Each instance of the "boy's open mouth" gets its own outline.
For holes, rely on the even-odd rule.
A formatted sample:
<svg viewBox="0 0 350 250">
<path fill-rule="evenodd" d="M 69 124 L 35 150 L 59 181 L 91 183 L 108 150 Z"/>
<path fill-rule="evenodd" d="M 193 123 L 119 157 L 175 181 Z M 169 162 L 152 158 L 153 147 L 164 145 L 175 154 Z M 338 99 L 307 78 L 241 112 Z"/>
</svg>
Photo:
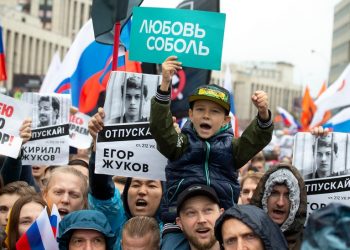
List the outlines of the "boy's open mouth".
<svg viewBox="0 0 350 250">
<path fill-rule="evenodd" d="M 211 129 L 211 125 L 210 125 L 206 123 L 202 123 L 201 125 L 200 123 L 200 128 L 208 130 Z"/>
</svg>

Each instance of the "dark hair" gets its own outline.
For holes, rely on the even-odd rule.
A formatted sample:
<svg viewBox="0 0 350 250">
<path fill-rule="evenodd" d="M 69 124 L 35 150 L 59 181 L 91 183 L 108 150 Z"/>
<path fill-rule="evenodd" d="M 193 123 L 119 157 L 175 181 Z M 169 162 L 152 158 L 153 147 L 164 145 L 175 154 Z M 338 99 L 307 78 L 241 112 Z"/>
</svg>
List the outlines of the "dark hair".
<svg viewBox="0 0 350 250">
<path fill-rule="evenodd" d="M 19 239 L 20 237 L 18 229 L 19 225 L 20 213 L 23 206 L 31 202 L 34 202 L 42 205 L 44 209 L 46 206 L 48 210 L 48 214 L 50 214 L 47 204 L 40 195 L 27 195 L 18 199 L 14 204 L 11 210 L 10 216 L 9 217 L 8 234 L 9 250 L 16 250 L 16 243 Z"/>
<path fill-rule="evenodd" d="M 132 76 L 128 78 L 126 82 L 126 89 L 132 88 L 135 89 L 141 89 L 144 97 L 145 98 L 147 97 L 148 91 L 147 85 L 143 84 L 142 83 L 141 78 L 134 76 Z M 121 88 L 121 92 L 123 96 L 124 91 L 124 87 L 122 84 Z"/>
<path fill-rule="evenodd" d="M 46 102 L 50 102 L 51 100 L 51 104 L 54 110 L 57 110 L 56 119 L 59 117 L 60 103 L 58 98 L 53 96 L 41 96 L 39 100 L 39 103 L 43 101 Z"/>
<path fill-rule="evenodd" d="M 338 146 L 337 142 L 333 141 L 333 139 L 331 135 L 329 135 L 327 136 L 319 137 L 317 143 L 317 148 L 322 147 L 332 147 L 332 142 L 333 144 L 333 149 L 336 155 L 338 151 Z M 315 149 L 315 145 L 312 146 L 314 152 Z"/>
</svg>

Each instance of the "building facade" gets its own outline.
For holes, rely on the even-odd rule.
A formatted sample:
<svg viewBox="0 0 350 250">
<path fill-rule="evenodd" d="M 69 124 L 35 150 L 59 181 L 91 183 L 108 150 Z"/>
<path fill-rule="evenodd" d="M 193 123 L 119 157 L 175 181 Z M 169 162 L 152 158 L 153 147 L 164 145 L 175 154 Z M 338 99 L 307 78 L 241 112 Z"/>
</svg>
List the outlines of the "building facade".
<svg viewBox="0 0 350 250">
<path fill-rule="evenodd" d="M 343 0 L 335 6 L 334 13 L 333 38 L 332 43 L 331 67 L 329 78 L 330 83 L 333 83 L 340 75 L 346 67 L 350 62 L 350 0 Z"/>
<path fill-rule="evenodd" d="M 8 78 L 4 84 L 8 90 L 28 84 L 28 79 L 42 79 L 46 72 L 54 54 L 58 51 L 62 60 L 68 50 L 76 34 L 82 26 L 90 17 L 91 0 L 20 0 L 16 1 L 0 0 L 0 7 L 1 25 L 3 29 L 3 39 L 6 61 L 7 74 Z"/>
<path fill-rule="evenodd" d="M 293 80 L 293 65 L 288 63 L 281 62 L 275 63 L 258 63 L 249 62 L 251 63 L 225 65 L 221 68 L 225 71 L 227 65 L 230 69 L 232 80 L 232 85 L 234 93 L 235 111 L 240 123 L 240 127 L 244 128 L 257 114 L 256 108 L 251 101 L 252 94 L 257 90 L 262 90 L 268 93 L 269 98 L 270 108 L 274 116 L 276 113 L 276 107 L 278 106 L 282 107 L 292 113 L 296 112 L 296 101 L 300 100 L 302 95 L 302 86 L 295 84 Z M 213 71 L 211 82 L 213 83 L 220 84 L 223 80 L 224 72 Z"/>
</svg>

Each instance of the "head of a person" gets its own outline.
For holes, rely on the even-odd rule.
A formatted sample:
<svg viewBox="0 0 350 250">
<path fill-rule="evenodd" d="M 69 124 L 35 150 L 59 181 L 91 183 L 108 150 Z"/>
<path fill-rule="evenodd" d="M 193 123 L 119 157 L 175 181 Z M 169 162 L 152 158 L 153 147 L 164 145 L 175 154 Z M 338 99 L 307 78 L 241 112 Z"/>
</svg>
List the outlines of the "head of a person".
<svg viewBox="0 0 350 250">
<path fill-rule="evenodd" d="M 123 194 L 123 202 L 125 210 L 129 217 L 140 216 L 145 216 L 156 217 L 160 204 L 161 199 L 163 192 L 162 182 L 158 180 L 149 180 L 137 178 L 127 178 L 124 189 Z"/>
<path fill-rule="evenodd" d="M 153 217 L 143 216 L 136 216 L 128 220 L 124 225 L 122 232 L 122 236 L 121 245 L 123 250 L 156 250 L 160 248 L 160 231 L 159 226 L 157 222 Z"/>
<path fill-rule="evenodd" d="M 136 121 L 140 119 L 140 113 L 142 104 L 145 102 L 148 94 L 148 89 L 146 85 L 142 84 L 142 80 L 140 77 L 136 76 L 131 76 L 126 80 L 125 93 L 125 116 L 128 122 Z M 122 95 L 124 95 L 124 86 L 121 87 Z"/>
<path fill-rule="evenodd" d="M 191 96 L 190 94 L 189 101 L 190 106 L 189 113 L 189 117 L 192 122 L 194 128 L 199 136 L 204 139 L 208 139 L 220 131 L 220 129 L 226 128 L 230 121 L 230 117 L 228 116 L 230 111 L 230 93 L 226 89 L 221 87 L 217 85 L 211 84 L 213 85 L 204 85 L 197 88 Z"/>
<path fill-rule="evenodd" d="M 57 118 L 58 120 L 60 107 L 59 101 L 57 97 L 45 96 L 41 96 L 39 100 L 38 106 L 39 116 L 39 126 L 42 126 L 55 125 L 56 123 Z"/>
<path fill-rule="evenodd" d="M 272 250 L 287 249 L 287 244 L 281 231 L 277 225 L 272 221 L 262 209 L 252 205 L 234 205 L 234 206 L 225 211 L 218 219 L 215 226 L 215 235 L 221 246 L 226 250 L 238 249 L 255 250 L 274 249 Z"/>
<path fill-rule="evenodd" d="M 63 167 L 55 168 L 52 172 L 49 178 L 46 186 L 43 192 L 43 196 L 45 200 L 48 204 L 51 209 L 55 203 L 62 218 L 69 213 L 74 211 L 83 209 L 87 207 L 87 197 L 88 189 L 87 178 L 80 171 L 68 166 Z"/>
<path fill-rule="evenodd" d="M 259 172 L 264 173 L 265 171 L 265 161 L 266 163 L 264 155 L 262 151 L 259 152 L 259 153 L 254 156 L 251 160 L 251 167 L 257 169 L 258 171 Z"/>
<path fill-rule="evenodd" d="M 240 182 L 240 189 L 241 187 L 240 193 L 241 203 L 244 204 L 250 204 L 250 201 L 257 186 L 260 180 L 263 175 L 264 174 L 259 172 L 253 173 L 249 172 L 244 176 L 243 176 Z"/>
<path fill-rule="evenodd" d="M 11 210 L 8 228 L 8 235 L 9 249 L 16 249 L 15 245 L 21 236 L 25 233 L 47 205 L 45 201 L 38 195 L 27 195 L 18 199 L 14 204 Z"/>
<path fill-rule="evenodd" d="M 286 168 L 281 168 L 271 173 L 267 180 L 265 184 L 265 190 L 261 201 L 263 209 L 276 224 L 278 224 L 283 232 L 289 228 L 294 221 L 296 215 L 299 208 L 300 202 L 300 190 L 298 180 L 290 170 Z"/>
<path fill-rule="evenodd" d="M 88 167 L 89 163 L 89 159 L 88 156 L 84 155 L 75 155 L 75 156 L 71 158 L 71 159 L 68 163 L 68 165 L 78 170 L 88 178 L 89 176 L 89 171 Z"/>
<path fill-rule="evenodd" d="M 330 175 L 332 170 L 332 163 L 337 156 L 338 150 L 338 144 L 335 142 L 333 142 L 333 138 L 331 134 L 330 134 L 326 136 L 319 137 L 317 141 L 316 156 L 316 171 L 319 177 L 326 177 Z M 313 150 L 315 150 L 315 146 L 313 146 Z"/>
<path fill-rule="evenodd" d="M 214 234 L 214 226 L 216 221 L 224 210 L 220 206 L 218 197 L 214 189 L 208 186 L 202 185 L 192 185 L 180 193 L 177 200 L 177 216 L 176 221 L 186 237 L 192 249 L 209 249 L 218 244 Z"/>
<path fill-rule="evenodd" d="M 8 221 L 9 213 L 15 202 L 21 197 L 25 195 L 35 195 L 36 193 L 33 187 L 29 186 L 26 182 L 22 181 L 15 181 L 17 182 L 12 182 L 4 186 L 0 191 L 0 225 L 5 229 Z"/>
<path fill-rule="evenodd" d="M 78 210 L 80 211 L 75 211 L 69 214 L 63 218 L 59 225 L 59 234 L 57 238 L 59 245 L 59 250 L 80 250 L 84 249 L 99 250 L 112 250 L 115 243 L 116 237 L 115 233 L 113 232 L 107 219 L 105 215 L 101 212 L 94 210 Z"/>
</svg>

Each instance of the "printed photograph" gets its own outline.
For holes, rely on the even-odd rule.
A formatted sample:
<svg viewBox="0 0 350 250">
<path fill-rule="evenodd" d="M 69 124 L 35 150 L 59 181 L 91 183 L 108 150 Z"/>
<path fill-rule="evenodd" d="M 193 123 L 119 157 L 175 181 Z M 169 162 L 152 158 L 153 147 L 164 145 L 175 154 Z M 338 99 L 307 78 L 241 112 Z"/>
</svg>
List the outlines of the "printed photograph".
<svg viewBox="0 0 350 250">
<path fill-rule="evenodd" d="M 106 116 L 105 119 L 105 124 L 129 123 L 142 122 L 148 121 L 150 114 L 150 100 L 155 95 L 157 87 L 160 83 L 161 76 L 157 75 L 152 75 L 137 73 L 122 72 L 118 71 L 116 72 L 112 72 L 107 88 L 104 108 Z"/>
<path fill-rule="evenodd" d="M 305 180 L 323 178 L 346 175 L 350 174 L 350 135 L 345 133 L 331 133 L 324 137 L 315 137 L 309 133 L 297 133 L 295 137 L 293 163 L 301 172 Z"/>
<path fill-rule="evenodd" d="M 71 104 L 69 95 L 51 94 L 50 95 L 46 94 L 42 95 L 38 93 L 24 93 L 22 96 L 22 100 L 29 103 L 33 104 L 33 117 L 32 115 L 33 123 L 33 128 L 38 128 L 68 123 L 69 121 L 69 111 Z"/>
</svg>

